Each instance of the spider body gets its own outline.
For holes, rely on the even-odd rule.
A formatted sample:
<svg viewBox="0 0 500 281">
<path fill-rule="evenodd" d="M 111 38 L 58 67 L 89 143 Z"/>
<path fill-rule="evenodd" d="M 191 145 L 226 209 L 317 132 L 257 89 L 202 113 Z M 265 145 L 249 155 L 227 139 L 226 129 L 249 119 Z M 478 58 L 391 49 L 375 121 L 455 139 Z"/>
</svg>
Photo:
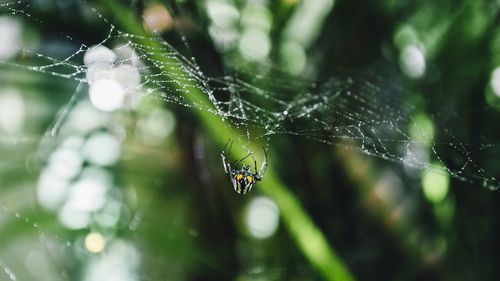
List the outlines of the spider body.
<svg viewBox="0 0 500 281">
<path fill-rule="evenodd" d="M 232 164 L 226 160 L 225 152 L 226 148 L 229 143 L 229 140 L 221 154 L 225 172 L 230 178 L 234 189 L 238 194 L 245 195 L 249 192 L 256 183 L 262 180 L 266 169 L 268 164 L 267 161 L 267 152 L 264 148 L 265 158 L 260 170 L 257 170 L 257 163 L 251 152 L 250 154 L 239 160 L 233 162 Z M 244 160 L 249 157 L 253 158 L 254 164 L 255 172 L 250 171 L 250 166 L 242 165 L 241 169 L 236 169 L 240 162 Z M 231 148 L 232 142 L 229 148 Z"/>
<path fill-rule="evenodd" d="M 243 165 L 241 170 L 239 171 L 232 171 L 233 174 L 234 172 L 234 176 L 232 176 L 232 183 L 235 190 L 238 194 L 240 194 L 244 195 L 250 191 L 255 183 L 256 183 L 256 178 L 254 174 L 249 171 L 247 166 Z"/>
</svg>

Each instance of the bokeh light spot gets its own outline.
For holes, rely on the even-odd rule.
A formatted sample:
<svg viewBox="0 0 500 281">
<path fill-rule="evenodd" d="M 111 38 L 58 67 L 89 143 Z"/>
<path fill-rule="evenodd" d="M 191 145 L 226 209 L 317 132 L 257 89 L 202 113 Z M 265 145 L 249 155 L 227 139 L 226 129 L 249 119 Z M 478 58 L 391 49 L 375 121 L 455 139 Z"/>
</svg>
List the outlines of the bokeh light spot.
<svg viewBox="0 0 500 281">
<path fill-rule="evenodd" d="M 144 143 L 148 145 L 157 145 L 164 141 L 173 130 L 175 126 L 175 118 L 173 114 L 169 111 L 165 109 L 160 108 L 156 108 L 149 114 L 144 118 L 139 121 L 138 126 L 136 130 L 136 135 L 139 140 Z"/>
<path fill-rule="evenodd" d="M 418 38 L 416 30 L 410 25 L 405 25 L 401 27 L 396 31 L 396 32 L 393 39 L 396 46 L 401 49 L 412 44 L 418 43 Z"/>
<path fill-rule="evenodd" d="M 94 63 L 87 67 L 86 76 L 89 84 L 92 84 L 100 80 L 107 79 L 112 79 L 112 70 L 113 68 L 111 64 L 106 62 L 97 62 L 99 63 Z"/>
<path fill-rule="evenodd" d="M 89 225 L 90 219 L 90 213 L 83 211 L 77 209 L 70 205 L 71 204 L 66 203 L 59 211 L 58 216 L 59 221 L 66 227 L 70 229 L 80 229 L 84 228 Z"/>
<path fill-rule="evenodd" d="M 92 232 L 85 237 L 85 242 L 84 240 L 85 247 L 89 252 L 94 253 L 98 253 L 102 251 L 104 249 L 105 245 L 105 241 L 103 237 L 100 233 Z"/>
<path fill-rule="evenodd" d="M 97 63 L 111 63 L 116 60 L 116 55 L 113 51 L 106 47 L 101 45 L 97 45 L 99 46 L 94 46 L 88 49 L 84 56 L 84 63 L 88 66 Z"/>
<path fill-rule="evenodd" d="M 500 67 L 496 67 L 498 68 L 495 68 L 491 75 L 491 86 L 495 95 L 498 97 L 500 97 Z"/>
<path fill-rule="evenodd" d="M 425 143 L 431 143 L 434 139 L 435 131 L 433 122 L 427 115 L 423 113 L 418 113 L 415 117 L 409 128 L 409 133 L 412 139 Z"/>
<path fill-rule="evenodd" d="M 216 46 L 219 51 L 224 52 L 234 48 L 238 44 L 238 40 L 240 36 L 239 32 L 235 29 L 223 29 L 218 27 L 212 24 L 209 28 L 209 33 L 210 35 L 213 39 Z"/>
<path fill-rule="evenodd" d="M 116 239 L 111 241 L 106 246 L 105 244 L 106 250 L 101 253 L 98 258 L 94 259 L 89 263 L 83 279 L 81 280 L 88 281 L 100 280 L 115 281 L 138 281 L 137 272 L 140 262 L 141 257 L 138 251 L 131 242 Z"/>
<path fill-rule="evenodd" d="M 91 135 L 85 144 L 83 150 L 84 155 L 87 160 L 92 163 L 97 165 L 104 166 L 109 166 L 115 164 L 120 159 L 121 151 L 120 146 L 120 142 L 115 136 L 110 133 L 106 132 L 99 132 Z"/>
<path fill-rule="evenodd" d="M 422 181 L 423 191 L 425 196 L 427 200 L 433 203 L 438 203 L 442 201 L 446 196 L 448 192 L 449 186 L 449 175 L 442 172 L 444 168 L 438 164 L 432 164 L 435 169 L 431 170 L 424 170 L 422 176 Z"/>
<path fill-rule="evenodd" d="M 261 239 L 267 238 L 273 235 L 278 227 L 279 217 L 279 209 L 275 202 L 268 198 L 264 197 L 258 197 L 250 202 L 247 211 L 247 216 L 246 220 L 248 228 L 252 236 Z"/>
<path fill-rule="evenodd" d="M 19 20 L 13 17 L 7 16 L 0 16 L 0 59 L 9 59 L 16 55 L 18 51 L 18 47 L 20 44 L 22 32 L 22 26 Z"/>
<path fill-rule="evenodd" d="M 214 25 L 220 28 L 225 29 L 232 28 L 237 22 L 240 17 L 239 11 L 231 3 L 222 1 L 207 1 L 206 4 L 207 12 Z"/>
<path fill-rule="evenodd" d="M 78 151 L 69 147 L 62 147 L 58 149 L 51 155 L 49 164 L 51 169 L 60 177 L 69 179 L 74 177 L 80 172 L 83 161 L 82 157 Z"/>
<path fill-rule="evenodd" d="M 243 34 L 239 44 L 239 50 L 243 57 L 249 60 L 260 61 L 264 60 L 268 56 L 271 47 L 271 43 L 268 35 L 264 32 L 258 29 L 247 29 Z"/>
<path fill-rule="evenodd" d="M 19 133 L 22 129 L 25 121 L 26 111 L 26 105 L 21 93 L 15 89 L 6 89 L 0 92 L 0 131 L 9 134 L 15 134 Z"/>
<path fill-rule="evenodd" d="M 147 29 L 153 32 L 163 32 L 167 31 L 171 29 L 175 26 L 175 22 L 167 9 L 163 5 L 159 4 L 152 4 L 147 7 L 144 11 L 143 15 L 144 25 Z"/>
<path fill-rule="evenodd" d="M 256 4 L 251 4 L 246 6 L 242 13 L 241 22 L 242 25 L 247 28 L 256 28 L 268 32 L 271 30 L 272 22 L 272 16 L 268 8 L 262 5 Z"/>
<path fill-rule="evenodd" d="M 94 84 L 90 84 L 89 94 L 90 100 L 93 106 L 98 109 L 103 111 L 110 112 L 114 111 L 122 107 L 125 100 L 125 92 L 122 86 L 117 82 L 113 80 L 107 79 L 99 80 Z"/>
<path fill-rule="evenodd" d="M 45 169 L 41 174 L 38 181 L 37 192 L 37 199 L 41 206 L 49 210 L 54 210 L 63 204 L 67 196 L 68 192 L 69 184 L 67 180 L 62 178 L 58 175 L 51 169 Z"/>
<path fill-rule="evenodd" d="M 120 218 L 121 212 L 122 207 L 121 204 L 115 201 L 109 201 L 101 211 L 94 216 L 95 221 L 101 226 L 103 227 L 110 228 L 115 227 L 118 222 Z"/>
<path fill-rule="evenodd" d="M 400 64 L 403 71 L 408 77 L 413 78 L 419 78 L 423 76 L 425 72 L 426 68 L 426 63 L 424 54 L 422 50 L 418 47 L 414 45 L 407 45 L 402 51 L 400 57 Z"/>
<path fill-rule="evenodd" d="M 121 84 L 126 91 L 134 91 L 139 85 L 141 80 L 140 79 L 140 74 L 137 68 L 131 65 L 127 64 L 123 64 L 114 68 L 112 72 L 113 78 L 116 81 Z"/>
<path fill-rule="evenodd" d="M 300 74 L 303 70 L 306 64 L 307 59 L 304 48 L 296 42 L 291 40 L 284 43 L 281 48 L 280 53 L 285 67 L 290 73 L 295 75 Z"/>
</svg>

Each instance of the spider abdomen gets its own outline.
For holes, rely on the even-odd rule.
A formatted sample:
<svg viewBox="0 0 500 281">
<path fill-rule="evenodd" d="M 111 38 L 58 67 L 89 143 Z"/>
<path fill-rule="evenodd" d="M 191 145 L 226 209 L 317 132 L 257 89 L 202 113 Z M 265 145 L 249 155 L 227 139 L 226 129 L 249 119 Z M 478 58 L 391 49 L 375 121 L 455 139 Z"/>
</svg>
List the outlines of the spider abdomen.
<svg viewBox="0 0 500 281">
<path fill-rule="evenodd" d="M 246 173 L 237 173 L 234 177 L 233 181 L 233 185 L 235 190 L 238 194 L 240 194 L 244 195 L 248 193 L 254 185 L 255 181 L 253 176 Z"/>
</svg>

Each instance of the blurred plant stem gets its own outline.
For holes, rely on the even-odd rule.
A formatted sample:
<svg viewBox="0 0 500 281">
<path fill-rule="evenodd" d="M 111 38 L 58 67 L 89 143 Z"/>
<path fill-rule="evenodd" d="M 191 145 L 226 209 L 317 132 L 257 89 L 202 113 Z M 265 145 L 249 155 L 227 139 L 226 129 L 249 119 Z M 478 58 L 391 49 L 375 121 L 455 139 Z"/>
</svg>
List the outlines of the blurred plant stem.
<svg viewBox="0 0 500 281">
<path fill-rule="evenodd" d="M 260 185 L 262 191 L 274 199 L 279 206 L 282 218 L 288 231 L 311 264 L 327 280 L 353 280 L 353 277 L 344 263 L 330 246 L 322 232 L 313 222 L 295 195 L 290 192 L 280 180 L 274 170 L 271 164 L 266 173 L 265 179 Z M 134 35 L 129 38 L 146 49 L 155 50 L 145 55 L 155 62 L 156 69 L 169 79 L 174 78 L 177 82 L 175 86 L 180 93 L 188 90 L 189 94 L 182 96 L 194 104 L 210 104 L 208 95 L 200 90 L 195 81 L 185 70 L 177 67 L 177 62 L 171 57 L 162 55 L 159 51 L 166 50 L 165 45 L 142 29 L 142 23 L 132 11 L 117 0 L 100 0 L 104 6 L 108 15 L 113 15 L 120 28 L 125 32 Z M 221 117 L 203 109 L 195 109 L 194 113 L 206 129 L 221 147 L 230 139 L 237 139 L 241 133 L 227 126 Z M 259 145 L 249 143 L 248 148 L 253 151 L 260 150 Z M 235 159 L 242 157 L 233 149 L 232 154 Z"/>
</svg>

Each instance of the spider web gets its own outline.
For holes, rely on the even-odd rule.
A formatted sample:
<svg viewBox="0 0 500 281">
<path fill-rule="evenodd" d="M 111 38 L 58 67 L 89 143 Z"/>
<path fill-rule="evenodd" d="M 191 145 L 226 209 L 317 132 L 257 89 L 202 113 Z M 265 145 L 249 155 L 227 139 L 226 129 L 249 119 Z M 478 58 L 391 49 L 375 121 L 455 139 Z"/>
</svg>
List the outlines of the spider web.
<svg viewBox="0 0 500 281">
<path fill-rule="evenodd" d="M 270 140 L 279 135 L 290 135 L 307 138 L 323 143 L 358 152 L 419 170 L 430 170 L 476 186 L 481 186 L 494 190 L 500 188 L 500 183 L 495 176 L 499 171 L 486 171 L 481 160 L 486 155 L 497 155 L 498 147 L 497 143 L 481 137 L 480 143 L 469 143 L 455 129 L 462 121 L 458 113 L 441 107 L 438 114 L 426 113 L 434 125 L 430 127 L 420 121 L 421 108 L 411 104 L 405 90 L 391 84 L 375 75 L 365 74 L 351 74 L 347 71 L 340 71 L 339 75 L 323 81 L 312 82 L 307 79 L 291 79 L 285 74 L 281 75 L 277 69 L 270 75 L 259 76 L 248 72 L 235 70 L 230 75 L 215 77 L 205 75 L 194 58 L 183 55 L 167 42 L 158 38 L 147 38 L 121 30 L 110 23 L 97 12 L 93 11 L 108 27 L 108 34 L 97 45 L 78 42 L 69 35 L 59 34 L 73 49 L 66 57 L 59 57 L 43 49 L 27 48 L 21 45 L 16 49 L 27 57 L 24 62 L 2 61 L 3 66 L 18 68 L 71 81 L 79 85 L 71 91 L 54 122 L 46 132 L 49 140 L 55 142 L 55 149 L 61 146 L 68 133 L 59 133 L 73 109 L 87 93 L 102 67 L 106 69 L 126 66 L 141 77 L 136 84 L 126 86 L 128 98 L 150 98 L 181 106 L 189 110 L 206 111 L 223 120 L 226 126 L 240 131 L 243 142 L 249 142 L 260 139 Z M 36 25 L 45 24 L 28 14 L 30 3 L 24 0 L 1 4 L 1 9 L 10 15 L 19 16 Z M 115 58 L 107 65 L 84 64 L 85 55 L 100 49 L 105 51 L 112 49 L 116 53 L 129 53 Z M 34 227 L 41 236 L 45 234 L 29 215 L 23 215 L 2 204 L 3 212 Z M 39 141 L 26 138 L 1 140 L 13 147 Z M 16 274 L 0 258 L 0 266 L 10 281 L 17 280 Z M 73 246 L 64 238 L 50 236 L 47 240 L 55 241 L 69 248 Z M 131 273 L 137 280 L 154 280 L 154 278 Z M 152 39 L 162 45 L 157 48 L 146 43 Z M 128 246 L 118 245 L 122 250 L 134 252 Z M 67 275 L 61 273 L 61 280 L 68 279 Z M 198 98 L 187 97 L 199 94 Z M 76 248 L 83 252 L 83 248 Z"/>
<path fill-rule="evenodd" d="M 109 23 L 109 34 L 97 46 L 113 46 L 122 41 L 115 51 L 131 49 L 137 57 L 119 58 L 113 63 L 115 67 L 137 63 L 132 60 L 140 60 L 140 65 L 135 66 L 140 73 L 141 82 L 137 87 L 140 94 L 197 110 L 207 111 L 223 119 L 229 127 L 245 130 L 248 140 L 280 134 L 303 136 L 325 143 L 359 151 L 365 154 L 420 169 L 429 169 L 447 174 L 456 179 L 494 189 L 499 188 L 499 181 L 494 176 L 497 171 L 487 172 L 473 159 L 476 153 L 486 154 L 497 150 L 497 144 L 484 139 L 479 144 L 467 144 L 447 128 L 448 124 L 456 125 L 462 122 L 457 114 L 443 106 L 440 110 L 447 123 L 439 123 L 443 116 L 429 114 L 437 128 L 443 128 L 437 134 L 419 124 L 415 118 L 418 113 L 416 107 L 408 103 L 404 91 L 386 83 L 380 77 L 359 74 L 334 77 L 326 81 L 310 83 L 297 79 L 292 82 L 286 77 L 246 76 L 246 80 L 233 75 L 221 77 L 208 77 L 201 71 L 194 58 L 188 58 L 182 55 L 167 42 L 157 38 L 146 38 L 124 32 Z M 82 63 L 84 54 L 90 49 L 97 47 L 80 44 L 79 48 L 68 56 L 60 59 L 19 47 L 28 56 L 39 59 L 39 64 L 30 66 L 3 62 L 5 64 L 14 65 L 34 71 L 77 81 L 85 84 L 89 84 L 89 66 Z M 423 155 L 412 150 L 417 146 L 429 148 L 431 157 L 441 163 L 442 168 L 431 165 L 428 155 Z M 27 14 L 23 11 L 10 7 L 22 1 L 2 5 L 14 14 Z M 138 44 L 149 40 L 160 40 L 161 48 Z M 186 95 L 206 95 L 208 99 L 201 98 L 194 102 Z M 456 155 L 456 163 L 448 164 L 445 155 Z M 407 129 L 413 125 L 418 133 L 411 136 Z M 157 70 L 171 70 L 165 75 Z M 78 45 L 69 35 L 64 37 Z M 56 123 L 51 130 L 58 127 Z"/>
</svg>

